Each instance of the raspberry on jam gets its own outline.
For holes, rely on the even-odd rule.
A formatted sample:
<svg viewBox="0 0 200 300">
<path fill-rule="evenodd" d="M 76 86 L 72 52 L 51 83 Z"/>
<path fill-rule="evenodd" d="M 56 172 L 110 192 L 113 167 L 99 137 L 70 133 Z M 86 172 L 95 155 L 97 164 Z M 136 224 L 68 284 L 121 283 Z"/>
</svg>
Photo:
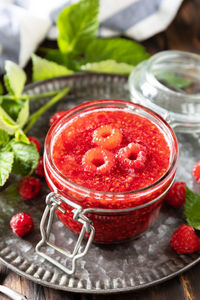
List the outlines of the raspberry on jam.
<svg viewBox="0 0 200 300">
<path fill-rule="evenodd" d="M 115 162 L 115 160 L 114 155 L 110 152 L 106 150 L 99 148 L 93 148 L 89 150 L 88 150 L 83 157 L 82 161 L 82 165 L 83 165 L 85 171 L 92 172 L 94 172 L 98 174 L 105 174 L 109 173 L 114 166 Z"/>
<path fill-rule="evenodd" d="M 147 155 L 145 147 L 137 143 L 131 143 L 127 146 L 119 150 L 118 155 L 117 155 L 120 162 L 123 166 L 133 169 L 141 169 L 144 167 L 147 157 Z"/>
<path fill-rule="evenodd" d="M 122 140 L 122 135 L 119 129 L 117 128 L 115 128 L 110 125 L 104 125 L 106 126 L 102 126 L 96 129 L 93 134 L 93 138 L 92 142 L 97 145 L 109 150 L 113 149 L 120 145 Z"/>
</svg>

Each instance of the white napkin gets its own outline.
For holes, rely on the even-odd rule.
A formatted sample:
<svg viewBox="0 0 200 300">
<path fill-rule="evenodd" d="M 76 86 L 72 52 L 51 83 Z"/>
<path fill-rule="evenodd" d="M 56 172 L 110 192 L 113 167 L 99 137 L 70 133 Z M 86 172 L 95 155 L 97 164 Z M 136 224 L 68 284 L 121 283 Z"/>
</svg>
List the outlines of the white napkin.
<svg viewBox="0 0 200 300">
<path fill-rule="evenodd" d="M 77 2 L 77 0 L 0 0 L 0 69 L 2 72 L 5 59 L 9 59 L 17 63 L 23 68 L 30 57 L 31 53 L 35 51 L 41 41 L 47 37 L 51 39 L 56 39 L 57 35 L 56 19 L 60 12 L 63 8 Z M 132 38 L 138 41 L 144 40 L 152 36 L 161 31 L 165 30 L 175 16 L 183 0 L 100 0 L 100 28 L 99 35 L 104 37 L 122 35 Z"/>
</svg>

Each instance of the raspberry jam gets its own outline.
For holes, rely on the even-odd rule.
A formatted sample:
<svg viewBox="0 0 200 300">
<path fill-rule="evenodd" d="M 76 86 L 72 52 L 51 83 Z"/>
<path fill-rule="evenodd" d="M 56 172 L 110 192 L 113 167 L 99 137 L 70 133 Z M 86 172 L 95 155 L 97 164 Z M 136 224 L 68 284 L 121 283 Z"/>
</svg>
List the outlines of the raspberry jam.
<svg viewBox="0 0 200 300">
<path fill-rule="evenodd" d="M 92 112 L 88 112 L 76 118 L 67 124 L 59 135 L 55 139 L 53 150 L 53 161 L 60 172 L 70 180 L 82 186 L 100 191 L 111 192 L 124 192 L 137 190 L 146 187 L 161 178 L 168 168 L 170 156 L 170 152 L 168 144 L 163 134 L 156 125 L 147 119 L 134 113 L 122 111 L 118 109 L 108 109 L 110 108 Z"/>
<path fill-rule="evenodd" d="M 164 195 L 168 189 L 175 175 L 178 151 L 176 138 L 170 126 L 160 117 L 142 106 L 121 100 L 99 100 L 86 103 L 68 111 L 67 115 L 62 118 L 59 122 L 52 126 L 47 136 L 45 144 L 45 172 L 47 181 L 52 191 L 56 192 L 80 205 L 84 209 L 93 209 L 92 213 L 88 213 L 87 217 L 92 220 L 95 230 L 94 242 L 103 243 L 113 243 L 137 236 L 147 229 L 155 220 L 160 210 Z M 79 233 L 82 225 L 73 219 L 72 208 L 63 202 L 61 206 L 65 209 L 65 213 L 57 211 L 58 218 L 72 231 Z M 98 209 L 104 209 L 99 213 Z"/>
</svg>

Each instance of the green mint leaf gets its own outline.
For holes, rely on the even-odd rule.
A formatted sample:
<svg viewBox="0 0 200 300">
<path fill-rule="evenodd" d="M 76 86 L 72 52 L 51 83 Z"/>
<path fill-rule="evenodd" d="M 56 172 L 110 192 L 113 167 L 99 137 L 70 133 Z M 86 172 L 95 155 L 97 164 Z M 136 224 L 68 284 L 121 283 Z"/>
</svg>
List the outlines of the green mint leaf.
<svg viewBox="0 0 200 300">
<path fill-rule="evenodd" d="M 127 75 L 131 73 L 134 67 L 125 63 L 119 63 L 113 60 L 105 60 L 107 61 L 103 61 L 94 63 L 88 63 L 84 65 L 81 66 L 81 70 L 84 71 L 94 72 L 101 73 L 105 73 L 122 74 Z"/>
<path fill-rule="evenodd" d="M 159 74 L 156 76 L 158 80 L 164 82 L 164 84 L 166 84 L 174 88 L 181 89 L 189 87 L 192 83 L 192 81 L 188 79 L 184 78 L 179 75 L 174 74 L 170 73 L 161 73 L 163 74 Z"/>
<path fill-rule="evenodd" d="M 133 41 L 128 40 L 121 38 L 111 38 L 107 39 L 97 39 L 91 42 L 86 49 L 85 54 L 85 63 L 91 62 L 89 63 L 108 60 L 115 60 L 115 61 L 120 63 L 124 63 L 135 66 L 136 65 L 149 57 L 149 55 L 141 45 Z"/>
<path fill-rule="evenodd" d="M 61 12 L 58 18 L 57 23 L 59 33 L 58 38 L 58 44 L 59 48 L 63 53 L 74 52 L 78 53 L 82 53 L 91 41 L 97 36 L 98 26 L 98 22 L 99 0 L 81 0 L 81 1 L 66 8 Z"/>
<path fill-rule="evenodd" d="M 29 100 L 27 99 L 24 103 L 24 104 L 18 115 L 17 121 L 16 122 L 19 126 L 21 128 L 24 126 L 28 119 L 29 115 Z"/>
<path fill-rule="evenodd" d="M 1 105 L 5 112 L 15 121 L 17 120 L 18 115 L 22 108 L 24 104 L 23 102 L 18 102 L 11 100 L 3 100 L 2 104 Z"/>
<path fill-rule="evenodd" d="M 51 52 L 47 54 L 45 58 L 48 60 L 53 61 L 59 64 L 59 65 L 63 65 L 69 69 L 75 71 L 80 71 L 80 63 L 77 58 L 75 54 L 76 53 L 62 53 L 61 51 L 57 50 L 52 50 L 55 52 Z"/>
<path fill-rule="evenodd" d="M 7 132 L 1 129 L 0 130 L 0 146 L 2 146 L 6 145 L 9 141 L 9 136 Z"/>
<path fill-rule="evenodd" d="M 15 134 L 15 141 L 24 143 L 29 144 L 30 144 L 30 142 L 26 135 L 25 134 L 21 129 L 20 129 L 16 131 Z"/>
<path fill-rule="evenodd" d="M 13 162 L 14 158 L 14 156 L 13 152 L 5 151 L 1 150 L 3 151 L 0 151 L 0 186 L 3 186 L 7 180 L 12 169 Z"/>
<path fill-rule="evenodd" d="M 39 154 L 37 150 L 35 145 L 32 143 L 28 144 L 21 142 L 17 142 L 14 140 L 10 142 L 14 155 L 14 161 L 13 168 L 12 172 L 20 175 L 25 176 L 31 173 L 37 166 L 39 158 Z"/>
<path fill-rule="evenodd" d="M 46 49 L 46 54 L 45 58 L 48 60 L 55 62 L 60 65 L 64 65 L 64 60 L 63 55 L 61 51 L 57 49 L 48 49 L 47 51 Z"/>
<path fill-rule="evenodd" d="M 196 229 L 200 230 L 200 195 L 193 192 L 188 188 L 186 186 L 186 201 L 184 206 L 186 219 L 189 225 L 193 226 Z"/>
<path fill-rule="evenodd" d="M 33 70 L 33 81 L 36 81 L 50 78 L 59 76 L 72 74 L 75 73 L 71 70 L 70 70 L 65 67 L 53 62 L 49 61 L 34 54 L 32 54 Z"/>
<path fill-rule="evenodd" d="M 15 133 L 15 132 L 19 127 L 19 125 L 15 123 L 11 117 L 7 114 L 1 106 L 0 107 L 0 128 L 7 132 L 7 133 L 11 135 Z"/>
<path fill-rule="evenodd" d="M 2 83 L 0 81 L 0 95 L 3 95 L 4 90 L 3 87 Z"/>
<path fill-rule="evenodd" d="M 5 86 L 9 94 L 14 95 L 14 93 L 10 85 L 10 83 L 7 75 L 3 75 L 5 76 L 3 77 Z"/>
<path fill-rule="evenodd" d="M 26 80 L 26 75 L 24 71 L 16 64 L 10 61 L 6 61 L 5 66 L 6 73 L 5 80 L 5 84 L 8 90 L 8 92 L 15 96 L 16 96 L 17 100 L 20 97 L 23 91 Z"/>
</svg>

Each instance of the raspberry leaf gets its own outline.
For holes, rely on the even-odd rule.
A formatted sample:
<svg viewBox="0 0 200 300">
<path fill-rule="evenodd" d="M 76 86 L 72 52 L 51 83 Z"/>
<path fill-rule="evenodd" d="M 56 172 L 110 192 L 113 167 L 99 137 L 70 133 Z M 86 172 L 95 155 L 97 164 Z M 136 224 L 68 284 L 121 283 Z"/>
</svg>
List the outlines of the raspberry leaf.
<svg viewBox="0 0 200 300">
<path fill-rule="evenodd" d="M 7 133 L 12 135 L 12 133 L 13 135 L 18 128 L 19 128 L 19 125 L 15 123 L 11 117 L 6 113 L 2 107 L 0 107 L 0 128 L 7 132 Z"/>
<path fill-rule="evenodd" d="M 26 80 L 26 75 L 24 71 L 16 64 L 10 61 L 6 61 L 5 66 L 6 74 L 5 79 L 5 83 L 6 87 L 9 92 L 10 93 L 16 97 L 16 99 L 19 99 L 23 91 Z"/>
<path fill-rule="evenodd" d="M 133 41 L 128 40 L 121 38 L 109 38 L 107 39 L 97 39 L 91 42 L 86 49 L 85 53 L 85 57 L 84 61 L 87 63 L 109 60 L 116 60 L 114 61 L 121 63 L 125 63 L 134 66 L 141 62 L 149 57 L 149 54 L 145 51 L 144 47 L 137 43 Z"/>
<path fill-rule="evenodd" d="M 0 146 L 2 146 L 6 145 L 9 141 L 9 136 L 7 132 L 1 129 L 0 130 Z"/>
<path fill-rule="evenodd" d="M 14 153 L 14 162 L 12 172 L 20 175 L 25 176 L 31 173 L 37 166 L 39 158 L 39 155 L 35 145 L 32 143 L 28 144 L 21 142 L 17 142 L 14 140 L 11 141 L 11 146 Z"/>
<path fill-rule="evenodd" d="M 193 192 L 188 188 L 186 186 L 186 201 L 184 206 L 186 219 L 189 225 L 193 226 L 196 229 L 200 230 L 200 195 Z"/>
<path fill-rule="evenodd" d="M 17 121 L 16 122 L 20 127 L 21 129 L 24 126 L 28 119 L 29 115 L 29 100 L 27 99 L 24 103 L 24 104 L 18 115 Z"/>
<path fill-rule="evenodd" d="M 88 63 L 84 65 L 81 66 L 81 70 L 83 71 L 87 71 L 101 73 L 111 73 L 122 74 L 127 75 L 131 73 L 134 67 L 131 65 L 124 63 L 119 63 L 113 60 L 106 60 L 104 61 L 96 62 L 92 63 Z"/>
<path fill-rule="evenodd" d="M 4 91 L 2 83 L 0 81 L 0 95 L 3 95 L 3 91 Z"/>
<path fill-rule="evenodd" d="M 16 131 L 15 134 L 15 140 L 18 142 L 24 142 L 22 143 L 30 144 L 30 142 L 26 135 L 25 134 L 21 129 L 20 129 Z"/>
<path fill-rule="evenodd" d="M 1 105 L 1 106 L 8 115 L 9 115 L 15 122 L 17 118 L 19 113 L 22 108 L 24 103 L 22 102 L 18 102 L 11 100 L 6 100 L 8 99 L 4 100 L 3 101 Z"/>
<path fill-rule="evenodd" d="M 50 78 L 60 76 L 73 74 L 74 72 L 63 66 L 51 61 L 49 61 L 34 54 L 32 54 L 33 70 L 33 81 L 36 81 Z"/>
<path fill-rule="evenodd" d="M 1 150 L 0 153 L 0 186 L 3 186 L 8 178 L 12 168 L 14 157 L 14 156 L 13 152 L 9 151 L 5 151 Z"/>
<path fill-rule="evenodd" d="M 81 1 L 66 8 L 61 12 L 58 18 L 57 23 L 59 33 L 58 40 L 58 45 L 61 51 L 61 52 L 65 53 L 76 52 L 77 54 L 82 53 L 91 41 L 97 36 L 98 26 L 98 22 L 99 0 L 81 0 Z"/>
</svg>

